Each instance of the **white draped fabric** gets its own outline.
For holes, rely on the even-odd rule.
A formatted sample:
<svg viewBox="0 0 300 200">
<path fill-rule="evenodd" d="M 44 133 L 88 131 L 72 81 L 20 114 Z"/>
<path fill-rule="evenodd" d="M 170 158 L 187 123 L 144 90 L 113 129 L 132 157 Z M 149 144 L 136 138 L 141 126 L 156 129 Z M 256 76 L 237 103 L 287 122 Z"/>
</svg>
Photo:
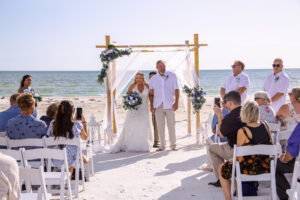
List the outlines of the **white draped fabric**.
<svg viewBox="0 0 300 200">
<path fill-rule="evenodd" d="M 159 49 L 159 51 L 155 51 L 158 49 L 147 49 L 147 52 L 143 51 L 135 51 L 129 56 L 125 56 L 120 58 L 116 60 L 115 65 L 116 63 L 116 79 L 112 80 L 111 87 L 111 92 L 113 92 L 116 88 L 116 99 L 122 94 L 124 90 L 130 82 L 132 82 L 134 77 L 136 73 L 142 70 L 151 70 L 156 71 L 156 62 L 159 60 L 164 60 L 166 63 L 166 70 L 174 72 L 177 76 L 178 80 L 178 84 L 180 91 L 182 91 L 183 85 L 188 85 L 189 87 L 193 87 L 200 84 L 199 79 L 196 74 L 193 59 L 193 55 L 191 55 L 188 47 L 178 49 Z M 113 125 L 108 123 L 107 116 L 107 103 L 105 107 L 104 120 L 104 128 L 111 127 Z M 111 94 L 112 100 L 112 104 L 111 113 L 114 113 L 116 117 L 115 118 L 117 123 L 116 103 L 113 99 L 113 93 Z M 187 100 L 185 92 L 181 92 L 181 94 L 185 107 L 187 104 Z M 112 68 L 112 63 L 109 67 Z"/>
</svg>

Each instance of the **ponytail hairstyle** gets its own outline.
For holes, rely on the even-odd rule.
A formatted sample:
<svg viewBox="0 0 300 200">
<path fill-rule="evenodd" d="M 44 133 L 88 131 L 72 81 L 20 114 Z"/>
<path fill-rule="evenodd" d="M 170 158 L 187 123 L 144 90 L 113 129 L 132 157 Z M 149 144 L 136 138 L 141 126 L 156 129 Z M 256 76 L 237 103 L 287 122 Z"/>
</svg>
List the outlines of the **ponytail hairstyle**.
<svg viewBox="0 0 300 200">
<path fill-rule="evenodd" d="M 53 134 L 56 140 L 57 137 L 63 137 L 71 139 L 74 137 L 73 131 L 72 131 L 74 123 L 73 120 L 74 107 L 72 102 L 70 101 L 64 100 L 59 104 L 57 112 L 54 123 L 53 124 Z M 67 132 L 69 133 L 67 136 Z"/>
<path fill-rule="evenodd" d="M 24 87 L 24 83 L 27 78 L 32 77 L 31 75 L 24 75 L 22 78 L 22 79 L 20 83 L 20 88 L 23 88 Z"/>
</svg>

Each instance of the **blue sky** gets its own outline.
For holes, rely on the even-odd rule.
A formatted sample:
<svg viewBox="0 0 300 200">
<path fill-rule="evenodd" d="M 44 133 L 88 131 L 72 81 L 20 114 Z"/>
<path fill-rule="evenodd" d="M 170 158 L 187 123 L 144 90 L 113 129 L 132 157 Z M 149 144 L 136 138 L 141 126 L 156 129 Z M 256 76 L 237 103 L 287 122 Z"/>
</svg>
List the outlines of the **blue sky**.
<svg viewBox="0 0 300 200">
<path fill-rule="evenodd" d="M 112 39 L 120 44 L 152 44 L 183 43 L 188 39 L 192 41 L 194 33 L 199 33 L 200 42 L 210 45 L 200 49 L 200 67 L 207 69 L 228 69 L 234 60 L 239 59 L 245 62 L 247 68 L 270 68 L 274 57 L 283 57 L 285 66 L 291 68 L 300 68 L 300 0 L 225 0 L 180 0 L 109 0 L 105 1 L 97 0 L 82 1 L 76 0 L 34 0 L 18 1 L 0 0 L 0 70 L 97 70 L 100 66 L 99 56 L 100 50 L 95 48 L 95 44 L 104 44 L 104 36 L 107 34 L 111 35 Z"/>
</svg>

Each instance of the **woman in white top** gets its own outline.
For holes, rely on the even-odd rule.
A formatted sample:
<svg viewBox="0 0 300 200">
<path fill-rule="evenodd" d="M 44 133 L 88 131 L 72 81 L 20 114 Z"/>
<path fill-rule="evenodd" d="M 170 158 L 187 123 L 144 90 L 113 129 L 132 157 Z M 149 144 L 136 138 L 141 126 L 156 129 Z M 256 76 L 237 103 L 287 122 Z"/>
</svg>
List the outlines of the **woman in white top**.
<svg viewBox="0 0 300 200">
<path fill-rule="evenodd" d="M 270 105 L 272 102 L 270 97 L 267 92 L 263 91 L 259 91 L 254 94 L 254 98 L 257 103 L 258 103 L 260 112 L 260 120 L 262 121 L 266 121 L 269 123 L 275 123 L 276 121 L 275 114 L 276 116 L 276 114 L 272 107 L 270 107 Z"/>
<path fill-rule="evenodd" d="M 150 125 L 149 97 L 149 87 L 145 80 L 144 73 L 138 72 L 135 77 L 134 83 L 131 84 L 128 90 L 128 94 L 132 91 L 138 92 L 142 99 L 142 103 L 137 110 L 129 110 L 127 111 L 123 129 L 120 136 L 118 141 L 113 147 L 110 151 L 116 153 L 121 151 L 134 152 L 147 152 L 151 150 L 152 142 L 152 137 Z"/>
</svg>

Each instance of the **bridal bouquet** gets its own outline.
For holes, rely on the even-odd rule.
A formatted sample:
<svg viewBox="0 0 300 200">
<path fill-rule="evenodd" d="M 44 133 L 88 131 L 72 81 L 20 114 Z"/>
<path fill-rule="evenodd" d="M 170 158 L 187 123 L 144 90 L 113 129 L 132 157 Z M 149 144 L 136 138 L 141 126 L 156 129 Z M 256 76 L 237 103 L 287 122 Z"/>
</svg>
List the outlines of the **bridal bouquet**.
<svg viewBox="0 0 300 200">
<path fill-rule="evenodd" d="M 140 97 L 138 92 L 130 92 L 128 95 L 124 96 L 123 97 L 123 108 L 126 110 L 138 110 L 140 104 L 141 106 L 142 102 L 142 98 Z"/>
<path fill-rule="evenodd" d="M 194 113 L 198 113 L 199 111 L 202 107 L 206 100 L 204 96 L 206 95 L 206 92 L 203 91 L 203 89 L 198 87 L 190 88 L 188 86 L 184 85 L 183 89 L 184 91 L 191 100 L 194 111 Z"/>
</svg>

